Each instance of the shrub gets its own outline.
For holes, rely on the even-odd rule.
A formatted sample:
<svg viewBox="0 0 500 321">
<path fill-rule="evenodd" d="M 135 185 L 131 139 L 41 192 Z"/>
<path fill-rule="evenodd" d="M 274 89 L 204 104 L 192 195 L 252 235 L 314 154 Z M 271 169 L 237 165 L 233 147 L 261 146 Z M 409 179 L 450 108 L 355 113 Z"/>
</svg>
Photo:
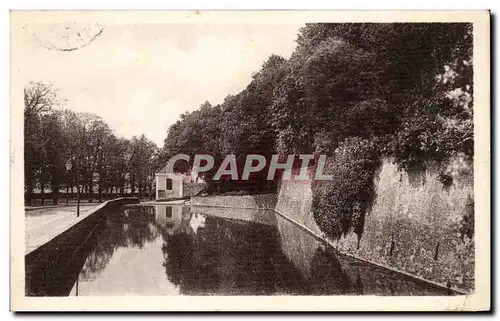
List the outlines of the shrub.
<svg viewBox="0 0 500 321">
<path fill-rule="evenodd" d="M 355 137 L 346 140 L 335 150 L 334 157 L 325 165 L 325 173 L 333 176 L 333 181 L 313 181 L 313 213 L 315 221 L 323 232 L 329 237 L 335 240 L 353 230 L 360 240 L 364 228 L 365 214 L 371 205 L 374 198 L 374 178 L 376 170 L 380 167 L 381 163 L 380 159 L 381 153 L 375 138 L 368 140 Z"/>
<path fill-rule="evenodd" d="M 395 161 L 404 169 L 409 170 L 417 168 L 424 170 L 426 166 L 429 162 L 443 163 L 461 153 L 467 156 L 468 160 L 472 161 L 473 153 L 473 128 L 471 119 L 463 120 L 441 117 L 437 116 L 432 118 L 426 117 L 417 117 L 403 123 L 399 131 L 395 136 L 392 145 Z"/>
</svg>

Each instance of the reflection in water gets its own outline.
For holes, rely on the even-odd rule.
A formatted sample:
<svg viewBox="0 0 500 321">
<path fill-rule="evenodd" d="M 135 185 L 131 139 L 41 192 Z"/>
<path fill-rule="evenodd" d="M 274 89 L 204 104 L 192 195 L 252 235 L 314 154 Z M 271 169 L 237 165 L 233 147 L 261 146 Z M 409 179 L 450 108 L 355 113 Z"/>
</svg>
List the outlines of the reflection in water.
<svg viewBox="0 0 500 321">
<path fill-rule="evenodd" d="M 359 295 L 363 294 L 370 295 L 452 295 L 453 293 L 445 289 L 411 277 L 340 254 L 334 249 L 318 241 L 313 235 L 306 233 L 298 226 L 277 214 L 277 225 L 282 242 L 282 250 L 294 265 L 299 267 L 309 286 L 309 293 L 321 295 Z"/>
<path fill-rule="evenodd" d="M 156 232 L 154 228 L 155 217 L 154 209 L 147 207 L 137 207 L 133 208 L 126 208 L 122 211 L 118 211 L 109 213 L 104 221 L 104 226 L 93 236 L 95 239 L 95 244 L 89 252 L 84 265 L 80 273 L 80 281 L 90 280 L 98 278 L 100 272 L 106 267 L 117 248 L 124 247 L 137 247 L 142 249 L 145 243 L 153 240 L 156 236 Z"/>
<path fill-rule="evenodd" d="M 77 295 L 77 285 L 79 295 L 176 295 L 205 295 L 209 294 L 232 295 L 308 294 L 326 295 L 345 294 L 411 295 L 448 294 L 442 289 L 338 254 L 332 249 L 326 247 L 314 237 L 287 220 L 271 211 L 253 213 L 236 210 L 197 209 L 180 206 L 162 206 L 134 206 L 122 208 L 109 213 L 101 220 L 91 237 L 82 245 L 73 262 L 58 272 L 74 289 L 58 287 L 55 283 L 44 295 Z"/>
<path fill-rule="evenodd" d="M 254 223 L 243 223 L 237 221 L 207 216 L 204 220 L 204 226 L 198 226 L 197 233 L 192 230 L 182 231 L 168 236 L 163 247 L 166 273 L 170 281 L 179 286 L 182 294 L 265 294 L 301 292 L 300 276 L 280 250 L 276 228 Z M 191 219 L 197 219 L 195 214 Z"/>
<path fill-rule="evenodd" d="M 353 287 L 347 274 L 344 270 L 336 256 L 332 253 L 327 252 L 320 248 L 317 248 L 314 252 L 314 256 L 311 264 L 312 268 L 311 273 L 311 284 L 313 285 L 314 293 L 320 295 L 345 294 Z"/>
</svg>

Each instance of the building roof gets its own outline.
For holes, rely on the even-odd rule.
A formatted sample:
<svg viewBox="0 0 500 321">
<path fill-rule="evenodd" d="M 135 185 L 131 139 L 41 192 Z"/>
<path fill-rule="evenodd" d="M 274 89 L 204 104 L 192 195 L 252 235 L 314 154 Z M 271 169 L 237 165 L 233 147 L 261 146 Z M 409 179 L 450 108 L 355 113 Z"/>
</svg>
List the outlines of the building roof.
<svg viewBox="0 0 500 321">
<path fill-rule="evenodd" d="M 168 166 L 165 166 L 159 171 L 155 173 L 159 174 L 166 174 L 166 167 Z"/>
<path fill-rule="evenodd" d="M 155 173 L 157 174 L 167 174 L 166 166 L 164 167 L 159 171 Z M 184 173 L 176 172 L 178 173 L 173 173 L 173 174 L 177 175 L 181 175 L 183 176 L 186 174 Z M 171 174 L 172 174 L 172 173 L 168 173 Z"/>
</svg>

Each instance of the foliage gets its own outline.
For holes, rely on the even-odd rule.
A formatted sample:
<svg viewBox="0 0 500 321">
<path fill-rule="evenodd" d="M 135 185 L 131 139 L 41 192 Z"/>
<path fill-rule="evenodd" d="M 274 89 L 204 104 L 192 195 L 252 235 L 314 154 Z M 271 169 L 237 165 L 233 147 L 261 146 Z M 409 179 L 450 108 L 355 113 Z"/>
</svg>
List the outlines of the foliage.
<svg viewBox="0 0 500 321">
<path fill-rule="evenodd" d="M 92 201 L 95 186 L 101 201 L 103 191 L 113 192 L 121 194 L 125 193 L 125 185 L 128 184 L 131 192 L 135 194 L 137 185 L 140 194 L 145 195 L 147 191 L 151 193 L 154 174 L 158 167 L 157 146 L 145 137 L 134 137 L 130 140 L 117 138 L 107 124 L 97 115 L 85 113 L 76 113 L 62 108 L 56 90 L 49 84 L 31 82 L 25 89 L 24 133 L 25 185 L 25 202 L 30 205 L 35 189 L 43 195 L 46 189 L 50 188 L 54 205 L 58 203 L 60 188 L 72 189 L 77 185 L 77 179 L 86 191 L 90 202 Z M 71 170 L 66 169 L 71 163 Z"/>
<path fill-rule="evenodd" d="M 465 210 L 464 210 L 461 221 L 460 221 L 458 230 L 462 241 L 466 243 L 466 239 L 473 241 L 474 223 L 474 201 L 469 195 Z"/>
<path fill-rule="evenodd" d="M 337 239 L 349 232 L 354 231 L 360 238 L 363 231 L 364 223 L 364 215 L 371 205 L 374 198 L 374 175 L 376 170 L 380 165 L 380 152 L 375 141 L 354 137 L 346 139 L 335 151 L 333 156 L 325 167 L 325 173 L 333 175 L 333 181 L 329 182 L 319 181 L 313 181 L 313 213 L 315 220 L 322 231 L 332 238 Z"/>
<path fill-rule="evenodd" d="M 181 119 L 170 127 L 162 152 L 162 158 L 164 162 L 175 154 L 183 153 L 191 156 L 192 161 L 195 154 L 209 154 L 215 158 L 214 170 L 205 174 L 205 179 L 214 184 L 210 179 L 227 154 L 235 154 L 237 158 L 238 168 L 242 169 L 247 154 L 253 153 L 267 156 L 273 154 L 275 142 L 275 132 L 271 122 L 271 105 L 273 101 L 273 92 L 276 85 L 283 76 L 282 67 L 285 61 L 282 57 L 272 55 L 263 65 L 261 70 L 252 76 L 252 80 L 245 90 L 234 96 L 228 95 L 222 104 L 213 106 L 207 101 L 197 110 L 181 115 Z M 177 162 L 175 170 L 186 173 L 192 166 L 183 162 Z"/>
<path fill-rule="evenodd" d="M 222 104 L 215 107 L 205 105 L 199 110 L 182 116 L 180 121 L 171 127 L 164 148 L 170 154 L 182 150 L 191 155 L 196 152 L 211 153 L 218 163 L 227 154 L 235 153 L 239 162 L 244 155 L 254 153 L 268 155 L 275 152 L 280 154 L 305 153 L 325 154 L 334 157 L 330 169 L 334 174 L 334 181 L 329 183 L 315 183 L 314 213 L 319 225 L 326 233 L 335 238 L 351 229 L 362 232 L 363 218 L 373 196 L 373 180 L 376 168 L 382 156 L 391 157 L 403 169 L 410 171 L 423 170 L 431 163 L 440 164 L 458 156 L 468 163 L 473 159 L 472 24 L 463 23 L 313 23 L 301 28 L 297 37 L 297 47 L 288 60 L 272 55 L 253 76 L 250 84 L 242 92 L 226 98 Z M 453 185 L 453 177 L 443 169 L 440 177 L 445 187 Z"/>
</svg>

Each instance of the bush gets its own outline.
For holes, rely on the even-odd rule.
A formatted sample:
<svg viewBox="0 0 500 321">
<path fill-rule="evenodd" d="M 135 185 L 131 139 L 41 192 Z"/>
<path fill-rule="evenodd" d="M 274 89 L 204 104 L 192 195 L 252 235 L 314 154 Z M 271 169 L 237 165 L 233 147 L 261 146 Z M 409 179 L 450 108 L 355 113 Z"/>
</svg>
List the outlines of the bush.
<svg viewBox="0 0 500 321">
<path fill-rule="evenodd" d="M 418 117 L 410 119 L 403 124 L 395 136 L 393 143 L 393 152 L 397 162 L 403 169 L 410 169 L 416 167 L 424 167 L 427 162 L 442 162 L 456 156 L 460 153 L 464 153 L 471 161 L 473 156 L 473 130 L 472 119 L 462 120 L 451 118 L 438 117 Z"/>
<path fill-rule="evenodd" d="M 325 165 L 325 173 L 333 176 L 333 181 L 313 181 L 313 212 L 314 218 L 320 229 L 329 237 L 335 240 L 353 230 L 360 240 L 363 231 L 366 211 L 370 208 L 374 198 L 374 174 L 381 164 L 381 152 L 376 139 L 348 138 L 335 150 L 334 157 Z"/>
</svg>

